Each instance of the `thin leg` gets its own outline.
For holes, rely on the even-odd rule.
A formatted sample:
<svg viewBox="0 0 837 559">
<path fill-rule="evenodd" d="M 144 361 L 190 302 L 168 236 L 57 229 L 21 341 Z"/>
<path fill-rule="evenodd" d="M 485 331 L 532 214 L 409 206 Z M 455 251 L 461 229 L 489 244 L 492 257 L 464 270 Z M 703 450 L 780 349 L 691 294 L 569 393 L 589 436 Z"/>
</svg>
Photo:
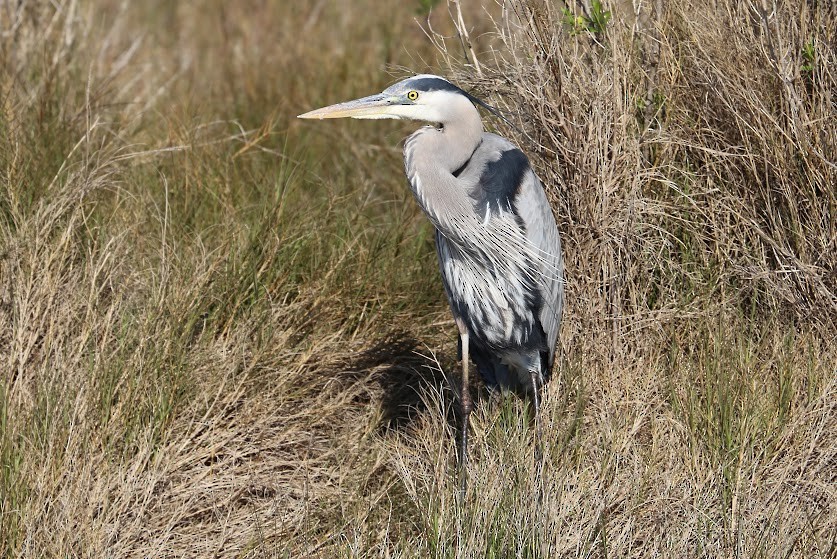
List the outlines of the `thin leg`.
<svg viewBox="0 0 837 559">
<path fill-rule="evenodd" d="M 535 416 L 537 418 L 539 414 L 539 398 L 537 376 L 537 371 L 531 371 L 530 375 L 532 386 L 532 393 Z"/>
<path fill-rule="evenodd" d="M 539 375 L 536 371 L 531 371 L 530 375 L 532 383 L 532 400 L 535 416 L 535 446 L 534 451 L 535 465 L 535 483 L 534 487 L 536 500 L 538 504 L 537 509 L 542 509 L 545 496 L 543 485 L 543 475 L 544 461 L 542 445 L 541 418 L 540 402 L 538 389 L 539 389 L 538 383 Z"/>
<path fill-rule="evenodd" d="M 463 322 L 457 320 L 457 324 L 459 328 L 462 345 L 462 378 L 461 395 L 460 399 L 461 407 L 460 460 L 460 489 L 462 497 L 464 498 L 467 483 L 468 441 L 469 418 L 472 408 L 472 404 L 469 386 L 469 338 L 467 328 Z"/>
<path fill-rule="evenodd" d="M 535 449 L 536 455 L 539 461 L 542 459 L 541 442 L 542 441 L 540 421 L 540 412 L 539 389 L 537 380 L 538 374 L 536 371 L 531 371 L 530 376 L 532 384 L 532 399 L 535 417 L 535 425 L 536 431 L 535 435 L 536 441 Z"/>
</svg>

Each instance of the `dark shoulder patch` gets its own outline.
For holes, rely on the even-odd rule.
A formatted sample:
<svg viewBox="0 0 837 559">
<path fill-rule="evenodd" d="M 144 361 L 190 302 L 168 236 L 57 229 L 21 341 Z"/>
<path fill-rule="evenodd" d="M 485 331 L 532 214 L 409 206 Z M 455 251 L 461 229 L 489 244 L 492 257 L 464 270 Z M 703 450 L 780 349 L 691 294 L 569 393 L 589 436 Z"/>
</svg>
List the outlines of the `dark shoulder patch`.
<svg viewBox="0 0 837 559">
<path fill-rule="evenodd" d="M 520 187 L 524 176 L 530 167 L 527 157 L 521 150 L 515 148 L 502 152 L 500 158 L 495 161 L 488 162 L 483 170 L 480 178 L 479 193 L 475 193 L 482 200 L 481 208 L 484 213 L 486 205 L 492 212 L 503 210 L 512 210 L 514 199 Z"/>
</svg>

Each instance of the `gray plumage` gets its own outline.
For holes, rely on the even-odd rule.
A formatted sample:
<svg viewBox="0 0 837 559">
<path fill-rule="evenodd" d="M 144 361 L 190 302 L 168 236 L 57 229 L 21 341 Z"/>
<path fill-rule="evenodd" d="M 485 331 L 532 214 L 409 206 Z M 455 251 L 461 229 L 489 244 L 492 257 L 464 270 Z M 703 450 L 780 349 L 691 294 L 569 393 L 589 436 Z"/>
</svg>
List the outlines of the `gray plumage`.
<svg viewBox="0 0 837 559">
<path fill-rule="evenodd" d="M 461 399 L 463 418 L 461 457 L 463 466 L 467 457 L 467 426 L 471 405 L 468 387 L 469 354 L 486 384 L 530 394 L 537 412 L 539 387 L 548 379 L 554 360 L 563 304 L 563 264 L 558 230 L 542 186 L 524 153 L 508 140 L 484 131 L 477 105 L 497 114 L 496 110 L 439 76 L 421 75 L 401 81 L 379 94 L 305 113 L 302 118 L 407 118 L 433 123 L 418 130 L 406 140 L 404 148 L 405 171 L 414 196 L 436 229 L 436 243 L 443 283 L 460 334 L 463 374 Z"/>
<path fill-rule="evenodd" d="M 542 186 L 524 153 L 506 139 L 483 131 L 479 114 L 472 103 L 473 111 L 464 111 L 458 119 L 439 128 L 432 126 L 422 128 L 408 138 L 404 148 L 406 174 L 417 200 L 436 228 L 436 242 L 443 282 L 454 317 L 462 319 L 468 328 L 472 343 L 470 353 L 483 379 L 489 386 L 531 391 L 530 375 L 535 370 L 540 384 L 548 379 L 553 363 L 563 303 L 563 268 L 558 230 Z M 402 86 L 415 89 L 430 80 L 420 78 Z"/>
</svg>

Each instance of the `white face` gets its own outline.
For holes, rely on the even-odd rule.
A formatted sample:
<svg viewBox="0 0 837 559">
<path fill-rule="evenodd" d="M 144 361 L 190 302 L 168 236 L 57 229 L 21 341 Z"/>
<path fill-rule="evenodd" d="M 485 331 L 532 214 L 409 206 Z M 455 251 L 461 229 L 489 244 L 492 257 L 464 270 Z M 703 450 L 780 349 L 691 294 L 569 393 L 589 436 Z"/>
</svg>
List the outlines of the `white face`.
<svg viewBox="0 0 837 559">
<path fill-rule="evenodd" d="M 451 121 L 465 112 L 476 110 L 468 98 L 459 90 L 440 77 L 428 75 L 420 75 L 395 84 L 379 94 L 315 110 L 300 116 L 300 118 L 343 118 L 347 117 L 359 119 L 408 119 L 443 124 Z M 429 91 L 421 89 L 434 89 Z"/>
</svg>

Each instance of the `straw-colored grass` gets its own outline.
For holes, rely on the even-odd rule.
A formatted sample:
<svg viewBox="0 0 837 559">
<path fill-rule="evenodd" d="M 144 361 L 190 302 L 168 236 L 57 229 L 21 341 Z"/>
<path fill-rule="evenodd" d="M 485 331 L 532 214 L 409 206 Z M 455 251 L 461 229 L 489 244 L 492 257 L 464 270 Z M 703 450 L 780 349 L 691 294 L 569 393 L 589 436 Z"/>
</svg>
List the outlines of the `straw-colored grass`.
<svg viewBox="0 0 837 559">
<path fill-rule="evenodd" d="M 775 6 L 725 0 L 712 3 L 605 4 L 603 11 L 536 0 L 485 6 L 437 2 L 116 2 L 112 0 L 0 2 L 0 554 L 11 557 L 830 557 L 837 555 L 837 33 L 828 3 L 794 1 Z M 431 230 L 405 187 L 398 143 L 415 123 L 299 122 L 294 117 L 305 110 L 376 91 L 411 70 L 444 73 L 504 110 L 519 129 L 488 121 L 530 153 L 548 189 L 565 244 L 568 300 L 556 372 L 543 397 L 543 462 L 536 461 L 528 406 L 517 398 L 480 396 L 473 419 L 468 494 L 456 502 L 456 339 L 436 269 Z"/>
</svg>

